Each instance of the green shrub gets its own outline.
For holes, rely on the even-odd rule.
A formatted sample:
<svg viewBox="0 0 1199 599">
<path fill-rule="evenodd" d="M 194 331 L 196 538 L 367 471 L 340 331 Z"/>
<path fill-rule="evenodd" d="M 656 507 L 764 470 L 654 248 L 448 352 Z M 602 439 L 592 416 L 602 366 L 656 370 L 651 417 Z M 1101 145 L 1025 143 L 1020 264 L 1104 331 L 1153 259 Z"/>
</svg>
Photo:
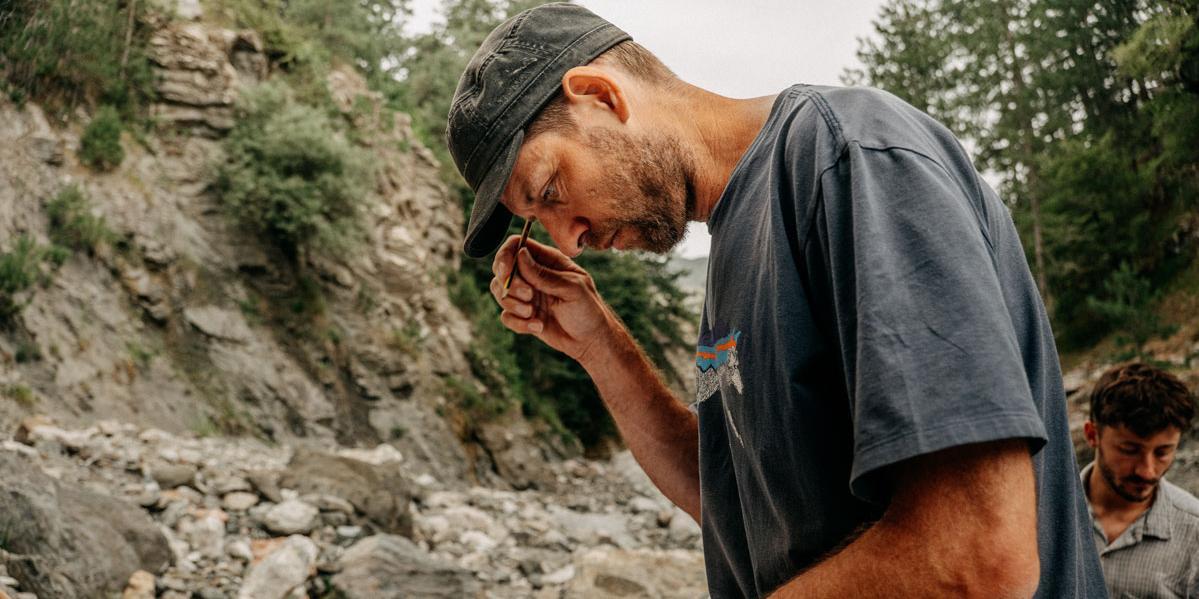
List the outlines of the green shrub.
<svg viewBox="0 0 1199 599">
<path fill-rule="evenodd" d="M 87 196 L 77 185 L 69 185 L 61 190 L 56 196 L 47 202 L 46 207 L 50 226 L 49 231 L 51 239 L 58 245 L 75 250 L 94 251 L 100 244 L 110 243 L 115 239 L 115 235 L 108 227 L 103 217 L 92 214 Z"/>
<path fill-rule="evenodd" d="M 1151 282 L 1139 275 L 1126 263 L 1122 263 L 1117 271 L 1112 273 L 1104 284 L 1104 293 L 1099 297 L 1092 296 L 1087 298 L 1087 306 L 1105 319 L 1108 325 L 1119 332 L 1116 339 L 1118 346 L 1131 346 L 1132 353 L 1138 357 L 1144 357 L 1144 345 L 1152 339 L 1172 334 L 1177 329 L 1163 322 L 1152 306 L 1160 297 L 1160 293 L 1155 293 Z"/>
<path fill-rule="evenodd" d="M 48 277 L 43 268 L 43 262 L 47 260 L 48 252 L 31 238 L 25 235 L 17 236 L 12 249 L 0 254 L 0 324 L 7 323 L 24 309 L 29 299 L 20 297 L 32 286 L 46 281 Z"/>
<path fill-rule="evenodd" d="M 123 128 L 120 116 L 114 107 L 106 105 L 100 108 L 86 128 L 81 139 L 81 146 L 79 156 L 83 163 L 98 171 L 110 171 L 117 167 L 124 160 L 124 151 L 119 140 Z"/>
<path fill-rule="evenodd" d="M 77 105 L 113 104 L 129 117 L 152 95 L 152 74 L 146 51 L 149 30 L 141 18 L 149 3 L 144 1 L 82 0 L 3 0 L 0 5 L 0 56 L 4 57 L 0 73 L 7 80 L 11 97 L 29 97 L 40 102 L 53 114 L 64 114 Z"/>
<path fill-rule="evenodd" d="M 19 384 L 13 384 L 3 387 L 3 394 L 16 402 L 20 405 L 26 408 L 31 408 L 36 401 L 36 397 L 33 392 L 28 386 Z"/>
<path fill-rule="evenodd" d="M 264 234 L 289 255 L 316 249 L 345 249 L 352 234 L 358 230 L 357 218 L 369 175 L 367 155 L 351 146 L 335 128 L 324 111 L 296 102 L 288 86 L 278 83 L 268 83 L 246 92 L 239 106 L 240 118 L 225 142 L 226 160 L 218 166 L 215 189 L 234 217 L 249 228 Z"/>
</svg>

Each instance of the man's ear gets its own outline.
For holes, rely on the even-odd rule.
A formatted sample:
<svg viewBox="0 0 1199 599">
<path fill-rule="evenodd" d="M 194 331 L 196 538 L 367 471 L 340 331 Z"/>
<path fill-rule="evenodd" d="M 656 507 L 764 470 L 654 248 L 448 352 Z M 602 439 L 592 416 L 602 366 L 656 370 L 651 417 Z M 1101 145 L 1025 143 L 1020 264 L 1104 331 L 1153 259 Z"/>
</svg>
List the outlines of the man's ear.
<svg viewBox="0 0 1199 599">
<path fill-rule="evenodd" d="M 575 107 L 584 108 L 597 108 L 611 112 L 622 123 L 627 122 L 630 113 L 630 109 L 620 81 L 612 76 L 611 72 L 597 67 L 587 65 L 571 68 L 562 77 L 562 89 L 566 100 Z"/>
<path fill-rule="evenodd" d="M 1097 448 L 1099 441 L 1099 430 L 1097 425 L 1091 420 L 1087 420 L 1084 424 L 1084 433 L 1088 446 L 1092 448 Z"/>
</svg>

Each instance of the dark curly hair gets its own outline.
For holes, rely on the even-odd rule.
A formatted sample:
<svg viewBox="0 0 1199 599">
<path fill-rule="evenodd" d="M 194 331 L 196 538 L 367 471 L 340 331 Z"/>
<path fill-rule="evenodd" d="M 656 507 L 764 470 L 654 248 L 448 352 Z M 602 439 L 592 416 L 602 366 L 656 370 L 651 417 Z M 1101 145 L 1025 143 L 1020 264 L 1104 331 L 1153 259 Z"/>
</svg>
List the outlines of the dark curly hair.
<svg viewBox="0 0 1199 599">
<path fill-rule="evenodd" d="M 1104 373 L 1096 384 L 1090 396 L 1090 408 L 1091 420 L 1100 426 L 1123 425 L 1138 436 L 1147 437 L 1171 426 L 1178 427 L 1184 434 L 1189 430 L 1195 411 L 1195 398 L 1183 382 L 1173 375 L 1142 363 L 1135 363 L 1127 365 L 1115 367 Z"/>
</svg>

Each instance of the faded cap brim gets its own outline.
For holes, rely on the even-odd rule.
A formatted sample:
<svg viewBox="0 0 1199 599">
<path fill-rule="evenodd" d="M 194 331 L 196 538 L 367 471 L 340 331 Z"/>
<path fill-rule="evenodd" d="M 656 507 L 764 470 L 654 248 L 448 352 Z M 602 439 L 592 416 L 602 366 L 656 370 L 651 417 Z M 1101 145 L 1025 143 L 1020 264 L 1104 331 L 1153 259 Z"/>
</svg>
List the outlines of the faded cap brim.
<svg viewBox="0 0 1199 599">
<path fill-rule="evenodd" d="M 472 258 L 482 258 L 493 252 L 502 241 L 511 222 L 513 215 L 500 201 L 511 174 L 524 139 L 524 131 L 517 131 L 507 147 L 497 158 L 496 162 L 483 179 L 475 193 L 475 199 L 468 225 L 464 246 L 465 253 Z"/>
</svg>

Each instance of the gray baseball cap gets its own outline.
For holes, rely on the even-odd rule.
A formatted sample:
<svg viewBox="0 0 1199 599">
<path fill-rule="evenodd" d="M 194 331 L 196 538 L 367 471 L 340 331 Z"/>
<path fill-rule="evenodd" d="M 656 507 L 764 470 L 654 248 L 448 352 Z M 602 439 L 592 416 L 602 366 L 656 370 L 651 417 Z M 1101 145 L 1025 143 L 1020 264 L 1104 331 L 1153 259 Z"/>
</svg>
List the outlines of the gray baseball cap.
<svg viewBox="0 0 1199 599">
<path fill-rule="evenodd" d="M 469 61 L 456 89 L 447 120 L 446 140 L 456 166 L 475 193 L 475 201 L 466 231 L 464 250 L 471 257 L 485 257 L 499 246 L 513 216 L 499 201 L 510 176 L 524 137 L 524 129 L 561 88 L 562 77 L 569 69 L 586 64 L 610 48 L 631 38 L 627 33 L 581 6 L 568 3 L 549 3 L 527 10 L 509 19 L 492 31 Z"/>
</svg>

